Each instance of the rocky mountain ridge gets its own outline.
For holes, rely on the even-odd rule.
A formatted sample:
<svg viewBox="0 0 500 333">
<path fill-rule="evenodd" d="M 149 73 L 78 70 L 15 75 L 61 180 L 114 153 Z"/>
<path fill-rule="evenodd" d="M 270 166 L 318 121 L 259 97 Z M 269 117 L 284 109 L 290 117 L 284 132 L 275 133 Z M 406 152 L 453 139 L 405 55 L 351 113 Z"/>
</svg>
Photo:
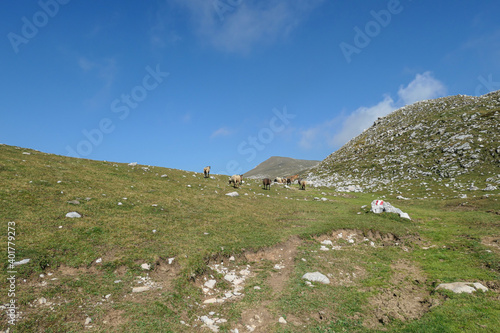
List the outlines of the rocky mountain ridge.
<svg viewBox="0 0 500 333">
<path fill-rule="evenodd" d="M 483 189 L 496 190 L 500 182 L 500 90 L 478 97 L 459 95 L 418 102 L 397 110 L 386 116 L 375 121 L 373 125 L 332 154 L 310 171 L 307 178 L 316 185 L 335 187 L 340 191 L 363 191 L 374 192 L 386 190 L 402 193 L 409 187 L 422 187 L 431 196 L 444 187 L 452 190 L 459 195 L 471 190 Z"/>
</svg>

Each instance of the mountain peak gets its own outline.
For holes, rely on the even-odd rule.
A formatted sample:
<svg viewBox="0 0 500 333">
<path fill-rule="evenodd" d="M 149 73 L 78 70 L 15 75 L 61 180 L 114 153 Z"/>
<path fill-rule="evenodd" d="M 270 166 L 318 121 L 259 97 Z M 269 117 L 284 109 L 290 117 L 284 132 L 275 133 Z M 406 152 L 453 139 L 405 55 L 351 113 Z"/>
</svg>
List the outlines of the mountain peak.
<svg viewBox="0 0 500 333">
<path fill-rule="evenodd" d="M 317 165 L 320 161 L 312 160 L 303 160 L 286 157 L 277 156 L 273 156 L 261 163 L 253 169 L 245 173 L 243 177 L 250 178 L 274 178 L 284 176 L 288 176 L 303 173 L 312 167 Z"/>
</svg>

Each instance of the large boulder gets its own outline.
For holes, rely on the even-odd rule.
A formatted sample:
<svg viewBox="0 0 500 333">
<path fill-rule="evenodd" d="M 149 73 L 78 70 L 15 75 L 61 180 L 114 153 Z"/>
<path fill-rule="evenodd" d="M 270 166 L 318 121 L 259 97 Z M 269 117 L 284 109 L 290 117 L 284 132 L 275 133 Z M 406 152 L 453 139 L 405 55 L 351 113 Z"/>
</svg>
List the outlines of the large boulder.
<svg viewBox="0 0 500 333">
<path fill-rule="evenodd" d="M 395 213 L 399 215 L 402 218 L 410 219 L 411 220 L 408 214 L 401 211 L 402 210 L 393 206 L 388 202 L 386 202 L 382 200 L 373 200 L 371 204 L 371 211 L 374 213 L 378 214 L 384 212 Z"/>
</svg>

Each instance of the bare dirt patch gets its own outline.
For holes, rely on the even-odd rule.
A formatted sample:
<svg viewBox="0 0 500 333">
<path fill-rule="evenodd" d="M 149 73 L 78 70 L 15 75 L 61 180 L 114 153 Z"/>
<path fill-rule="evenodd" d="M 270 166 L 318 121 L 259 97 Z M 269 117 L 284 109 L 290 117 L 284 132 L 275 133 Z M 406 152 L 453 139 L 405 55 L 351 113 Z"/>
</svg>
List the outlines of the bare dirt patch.
<svg viewBox="0 0 500 333">
<path fill-rule="evenodd" d="M 500 236 L 487 236 L 489 237 L 484 237 L 481 241 L 482 244 L 487 246 L 491 248 L 497 252 L 500 252 Z"/>
<path fill-rule="evenodd" d="M 151 279 L 160 285 L 164 289 L 170 290 L 172 286 L 172 282 L 179 276 L 181 269 L 178 263 L 174 260 L 169 264 L 168 260 L 162 259 L 156 260 L 156 262 L 152 272 L 150 274 Z"/>
<path fill-rule="evenodd" d="M 301 241 L 298 237 L 292 237 L 286 242 L 270 248 L 263 249 L 255 253 L 246 253 L 245 256 L 249 262 L 258 262 L 264 260 L 268 260 L 275 264 L 274 269 L 271 273 L 266 283 L 272 288 L 274 293 L 278 293 L 282 291 L 294 269 L 294 261 L 297 254 L 297 247 L 300 245 Z"/>
<path fill-rule="evenodd" d="M 406 260 L 401 260 L 390 266 L 394 272 L 390 281 L 391 287 L 384 289 L 377 295 L 372 297 L 370 301 L 372 312 L 364 321 L 364 325 L 369 328 L 375 329 L 396 319 L 403 321 L 418 319 L 424 315 L 432 305 L 429 298 L 430 294 L 426 287 L 426 278 L 418 267 Z"/>
<path fill-rule="evenodd" d="M 270 261 L 274 267 L 265 283 L 272 289 L 272 299 L 278 298 L 285 287 L 294 269 L 294 261 L 297 255 L 297 247 L 301 244 L 301 240 L 297 237 L 292 237 L 287 242 L 251 253 L 250 252 L 245 254 L 246 259 L 252 263 L 258 263 L 262 261 Z M 269 300 L 262 303 L 256 308 L 247 309 L 242 313 L 240 321 L 236 327 L 241 331 L 251 330 L 253 332 L 268 332 L 270 327 L 278 322 L 279 317 L 272 313 L 268 307 L 274 300 Z"/>
<path fill-rule="evenodd" d="M 105 325 L 112 328 L 117 328 L 123 325 L 129 321 L 125 317 L 125 311 L 122 310 L 110 309 L 106 314 L 102 322 Z"/>
</svg>

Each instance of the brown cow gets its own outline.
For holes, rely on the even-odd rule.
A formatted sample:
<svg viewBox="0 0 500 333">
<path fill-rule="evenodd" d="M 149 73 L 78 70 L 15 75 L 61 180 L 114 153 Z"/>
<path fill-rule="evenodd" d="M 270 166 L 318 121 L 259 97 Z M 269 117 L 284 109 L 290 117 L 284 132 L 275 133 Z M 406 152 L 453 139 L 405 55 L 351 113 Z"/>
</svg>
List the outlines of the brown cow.
<svg viewBox="0 0 500 333">
<path fill-rule="evenodd" d="M 264 189 L 267 189 L 268 186 L 270 191 L 271 181 L 269 178 L 265 178 L 264 180 L 263 178 L 263 183 Z"/>
</svg>

